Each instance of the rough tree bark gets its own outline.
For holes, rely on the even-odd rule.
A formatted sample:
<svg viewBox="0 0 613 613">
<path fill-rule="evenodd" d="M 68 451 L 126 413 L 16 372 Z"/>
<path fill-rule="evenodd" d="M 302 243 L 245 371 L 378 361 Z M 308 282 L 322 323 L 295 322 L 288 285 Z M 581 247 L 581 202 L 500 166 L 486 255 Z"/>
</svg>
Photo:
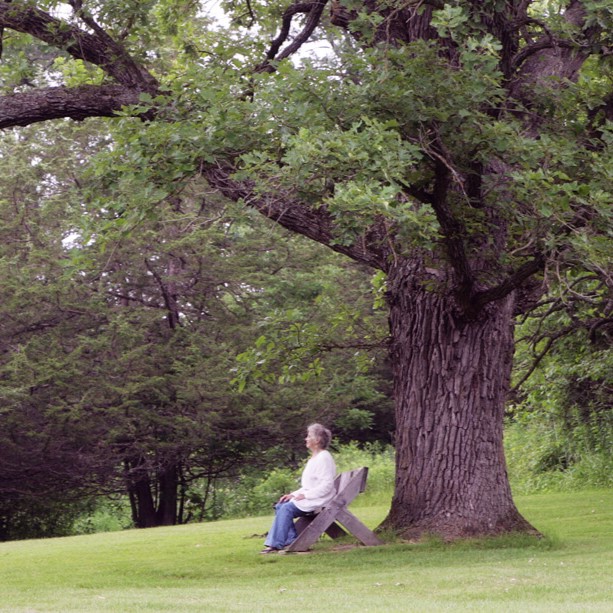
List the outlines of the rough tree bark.
<svg viewBox="0 0 613 613">
<path fill-rule="evenodd" d="M 148 467 L 145 459 L 140 458 L 133 460 L 124 460 L 126 488 L 130 499 L 132 517 L 135 527 L 146 528 L 164 525 L 176 525 L 178 520 L 178 494 L 180 466 L 173 464 L 153 470 Z"/>
<path fill-rule="evenodd" d="M 426 291 L 424 283 L 439 283 L 415 261 L 403 261 L 389 270 L 388 279 L 392 347 L 390 354 L 394 374 L 396 410 L 396 476 L 395 493 L 386 526 L 403 530 L 407 537 L 417 536 L 424 532 L 435 533 L 448 538 L 531 530 L 530 526 L 518 512 L 513 501 L 506 471 L 503 444 L 503 416 L 511 370 L 514 345 L 513 328 L 514 293 L 488 306 L 475 318 L 469 318 L 457 306 L 455 297 L 449 293 Z"/>
<path fill-rule="evenodd" d="M 126 487 L 128 492 L 131 508 L 132 519 L 135 526 L 141 528 L 155 527 L 156 523 L 156 511 L 151 482 L 149 475 L 145 467 L 146 463 L 141 457 L 131 460 L 126 459 L 124 462 Z"/>
<path fill-rule="evenodd" d="M 10 95 L 3 97 L 0 106 L 0 129 L 16 126 L 25 126 L 39 122 L 63 118 L 68 118 L 79 121 L 91 117 L 114 117 L 123 106 L 137 105 L 141 90 L 126 88 L 120 85 L 108 85 L 106 86 L 84 86 L 77 88 L 56 87 Z"/>
</svg>

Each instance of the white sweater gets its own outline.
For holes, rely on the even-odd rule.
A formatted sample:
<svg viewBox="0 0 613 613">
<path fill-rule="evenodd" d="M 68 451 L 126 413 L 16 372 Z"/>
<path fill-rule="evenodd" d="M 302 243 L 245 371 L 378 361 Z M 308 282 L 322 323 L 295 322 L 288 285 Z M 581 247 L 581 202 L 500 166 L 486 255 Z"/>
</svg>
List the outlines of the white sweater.
<svg viewBox="0 0 613 613">
<path fill-rule="evenodd" d="M 296 507 L 306 512 L 316 511 L 327 504 L 335 495 L 334 481 L 336 474 L 336 468 L 334 460 L 331 454 L 327 450 L 323 450 L 318 453 L 309 459 L 302 474 L 301 481 L 301 488 L 291 493 L 295 496 L 302 494 L 306 497 L 302 500 L 292 500 Z"/>
</svg>

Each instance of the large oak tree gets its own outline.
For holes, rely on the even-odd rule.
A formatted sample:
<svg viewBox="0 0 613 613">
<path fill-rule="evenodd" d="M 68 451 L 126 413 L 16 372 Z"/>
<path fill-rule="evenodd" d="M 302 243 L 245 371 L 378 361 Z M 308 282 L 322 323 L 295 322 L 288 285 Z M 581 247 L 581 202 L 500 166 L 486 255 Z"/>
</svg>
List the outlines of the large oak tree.
<svg viewBox="0 0 613 613">
<path fill-rule="evenodd" d="M 126 198 L 154 201 L 173 192 L 195 175 L 204 176 L 210 187 L 228 198 L 245 203 L 281 225 L 385 273 L 396 411 L 397 470 L 395 492 L 387 525 L 413 535 L 428 531 L 451 537 L 531 529 L 513 504 L 503 456 L 502 427 L 514 348 L 513 319 L 534 304 L 553 276 L 563 282 L 567 271 L 581 268 L 602 273 L 609 281 L 611 222 L 611 126 L 613 103 L 610 56 L 613 16 L 607 2 L 443 1 L 317 0 L 293 3 L 227 3 L 235 20 L 215 30 L 197 10 L 207 3 L 169 0 L 145 4 L 74 0 L 70 2 L 0 2 L 6 66 L 14 65 L 12 90 L 0 98 L 0 128 L 56 119 L 122 115 L 112 165 L 119 191 L 124 181 Z M 289 61 L 310 40 L 328 41 L 326 53 Z M 46 76 L 31 69 L 33 57 L 46 61 L 59 56 Z"/>
</svg>

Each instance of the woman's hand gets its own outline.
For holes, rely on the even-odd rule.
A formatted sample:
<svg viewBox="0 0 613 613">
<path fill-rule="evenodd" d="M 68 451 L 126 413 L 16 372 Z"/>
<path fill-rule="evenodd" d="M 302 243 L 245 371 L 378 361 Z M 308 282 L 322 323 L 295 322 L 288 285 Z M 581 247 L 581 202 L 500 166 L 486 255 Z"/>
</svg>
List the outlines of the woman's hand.
<svg viewBox="0 0 613 613">
<path fill-rule="evenodd" d="M 281 496 L 279 500 L 279 502 L 287 502 L 293 500 L 298 500 L 296 501 L 304 500 L 305 498 L 304 494 L 297 494 L 299 495 L 295 496 L 292 494 L 286 494 L 282 496 Z"/>
</svg>

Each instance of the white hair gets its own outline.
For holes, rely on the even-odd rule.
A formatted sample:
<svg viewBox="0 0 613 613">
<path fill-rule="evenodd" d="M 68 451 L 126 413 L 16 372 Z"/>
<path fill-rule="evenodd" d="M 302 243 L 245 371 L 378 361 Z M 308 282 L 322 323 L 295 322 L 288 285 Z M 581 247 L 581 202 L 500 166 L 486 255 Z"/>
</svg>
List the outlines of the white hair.
<svg viewBox="0 0 613 613">
<path fill-rule="evenodd" d="M 308 426 L 307 431 L 317 440 L 318 446 L 322 449 L 327 449 L 331 442 L 332 438 L 332 434 L 330 430 L 326 428 L 322 425 L 318 423 L 315 423 Z"/>
</svg>

